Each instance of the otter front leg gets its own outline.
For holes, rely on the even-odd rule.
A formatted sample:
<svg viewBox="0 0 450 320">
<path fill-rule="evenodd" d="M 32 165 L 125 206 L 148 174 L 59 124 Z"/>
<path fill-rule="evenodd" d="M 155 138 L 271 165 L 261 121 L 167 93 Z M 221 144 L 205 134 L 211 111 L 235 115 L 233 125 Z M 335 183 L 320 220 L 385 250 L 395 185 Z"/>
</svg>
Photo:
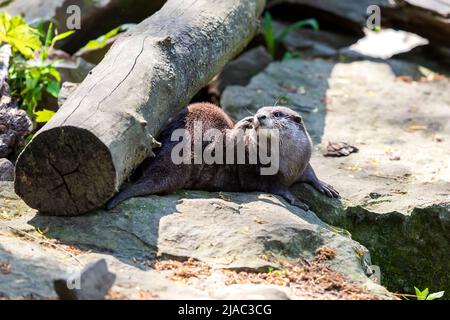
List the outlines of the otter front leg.
<svg viewBox="0 0 450 320">
<path fill-rule="evenodd" d="M 253 123 L 253 116 L 248 116 L 239 121 L 235 124 L 234 129 L 248 129 L 252 127 Z"/>
<path fill-rule="evenodd" d="M 317 190 L 323 194 L 331 198 L 339 198 L 339 193 L 330 185 L 318 179 L 311 165 L 309 164 L 308 164 L 302 175 L 297 179 L 297 182 L 302 182 L 307 183 L 311 185 Z"/>
</svg>

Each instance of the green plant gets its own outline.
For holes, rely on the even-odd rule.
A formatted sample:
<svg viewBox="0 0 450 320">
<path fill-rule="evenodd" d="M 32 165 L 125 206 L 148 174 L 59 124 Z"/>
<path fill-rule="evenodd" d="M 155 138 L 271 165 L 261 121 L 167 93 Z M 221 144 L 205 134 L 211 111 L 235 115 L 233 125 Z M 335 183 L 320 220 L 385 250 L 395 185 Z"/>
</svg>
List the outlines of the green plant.
<svg viewBox="0 0 450 320">
<path fill-rule="evenodd" d="M 0 1 L 0 7 L 3 7 L 11 3 L 13 0 L 4 0 Z"/>
<path fill-rule="evenodd" d="M 292 99 L 285 95 L 281 95 L 277 97 L 274 104 L 275 106 L 279 104 L 282 105 L 287 105 L 292 104 Z"/>
<path fill-rule="evenodd" d="M 42 46 L 39 36 L 39 31 L 27 25 L 27 24 L 21 16 L 12 17 L 6 12 L 0 13 L 0 43 L 5 43 L 10 44 L 14 52 L 18 52 L 26 58 L 32 58 L 35 50 L 39 50 Z"/>
<path fill-rule="evenodd" d="M 272 17 L 268 11 L 264 16 L 263 23 L 263 34 L 265 41 L 267 49 L 272 56 L 275 57 L 276 51 L 279 45 L 285 38 L 288 34 L 298 29 L 308 26 L 312 27 L 315 30 L 319 30 L 319 26 L 317 20 L 313 19 L 308 19 L 299 21 L 292 24 L 288 26 L 279 33 L 275 34 Z"/>
<path fill-rule="evenodd" d="M 444 295 L 445 292 L 443 291 L 432 293 L 429 294 L 429 289 L 427 288 L 422 291 L 416 287 L 415 288 L 414 286 L 417 299 L 418 300 L 434 300 L 440 298 Z"/>
<path fill-rule="evenodd" d="M 15 53 L 11 60 L 9 71 L 9 83 L 12 96 L 18 99 L 21 108 L 25 110 L 37 122 L 47 122 L 55 112 L 44 109 L 40 111 L 36 111 L 39 104 L 42 100 L 44 91 L 56 98 L 59 95 L 61 76 L 56 68 L 59 61 L 52 61 L 48 60 L 48 56 L 49 52 L 57 42 L 71 35 L 75 31 L 70 31 L 59 34 L 53 28 L 53 24 L 50 23 L 46 34 L 41 34 L 38 30 L 28 26 L 20 16 L 12 18 L 5 12 L 0 17 L 0 40 L 11 45 Z"/>
<path fill-rule="evenodd" d="M 118 33 L 126 31 L 132 27 L 136 25 L 134 24 L 124 24 L 122 25 L 117 27 L 105 34 L 97 38 L 98 39 L 91 40 L 82 48 L 85 49 L 99 49 L 103 48 L 107 44 L 107 40 L 108 40 L 117 35 Z"/>
<path fill-rule="evenodd" d="M 289 52 L 289 51 L 285 53 L 282 59 L 282 61 L 285 61 L 290 60 L 296 58 L 300 58 L 301 56 L 301 52 L 296 51 L 292 52 Z"/>
</svg>

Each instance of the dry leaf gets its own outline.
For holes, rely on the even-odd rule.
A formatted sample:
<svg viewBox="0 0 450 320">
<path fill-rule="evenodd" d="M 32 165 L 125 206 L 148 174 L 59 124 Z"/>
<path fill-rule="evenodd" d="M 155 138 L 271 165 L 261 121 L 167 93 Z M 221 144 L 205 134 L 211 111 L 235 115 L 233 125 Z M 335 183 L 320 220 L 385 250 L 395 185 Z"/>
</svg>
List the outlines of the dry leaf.
<svg viewBox="0 0 450 320">
<path fill-rule="evenodd" d="M 409 83 L 413 82 L 413 78 L 410 76 L 402 75 L 398 77 L 397 78 L 397 79 L 407 83 Z"/>
<path fill-rule="evenodd" d="M 5 262 L 0 262 L 0 273 L 4 274 L 8 274 L 11 273 L 12 269 L 12 268 L 11 264 L 7 261 Z"/>
<path fill-rule="evenodd" d="M 307 91 L 306 91 L 305 87 L 301 86 L 303 87 L 299 87 L 297 90 L 297 93 L 304 94 L 302 95 L 306 94 Z"/>
<path fill-rule="evenodd" d="M 411 120 L 406 128 L 404 128 L 405 131 L 410 132 L 422 131 L 427 129 L 427 126 L 418 122 L 414 120 Z"/>
<path fill-rule="evenodd" d="M 154 292 L 146 290 L 141 290 L 136 294 L 137 298 L 137 299 L 146 300 L 154 299 L 158 297 L 158 294 Z"/>
<path fill-rule="evenodd" d="M 360 150 L 356 147 L 348 144 L 349 143 L 343 142 L 329 142 L 323 155 L 327 157 L 337 157 L 348 156 L 349 154 L 358 152 Z"/>
<path fill-rule="evenodd" d="M 267 223 L 267 221 L 265 221 L 257 217 L 254 217 L 253 220 L 255 223 L 262 224 Z"/>
<path fill-rule="evenodd" d="M 361 171 L 362 170 L 361 167 L 360 168 L 358 164 L 354 164 L 354 165 L 349 166 L 344 169 L 346 169 L 353 172 Z"/>
</svg>

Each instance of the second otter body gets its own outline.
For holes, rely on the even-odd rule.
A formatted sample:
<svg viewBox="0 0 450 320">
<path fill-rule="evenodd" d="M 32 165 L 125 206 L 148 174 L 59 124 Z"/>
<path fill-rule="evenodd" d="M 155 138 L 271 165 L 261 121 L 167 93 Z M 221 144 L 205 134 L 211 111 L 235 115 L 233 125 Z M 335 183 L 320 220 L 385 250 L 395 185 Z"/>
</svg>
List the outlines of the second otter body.
<svg viewBox="0 0 450 320">
<path fill-rule="evenodd" d="M 236 123 L 220 108 L 210 103 L 196 103 L 188 106 L 169 122 L 157 138 L 163 145 L 155 151 L 155 158 L 151 159 L 146 167 L 142 176 L 138 181 L 120 192 L 107 203 L 107 209 L 112 208 L 127 198 L 146 195 L 171 193 L 180 189 L 193 189 L 209 191 L 218 191 L 243 192 L 258 191 L 272 193 L 284 197 L 290 204 L 309 209 L 288 189 L 294 182 L 304 182 L 309 183 L 321 192 L 330 197 L 337 197 L 338 193 L 332 187 L 318 179 L 309 163 L 312 150 L 312 144 L 301 117 L 291 109 L 284 107 L 266 107 L 259 109 L 255 116 L 246 118 Z M 202 136 L 211 129 L 223 138 L 225 145 L 219 147 L 225 158 L 227 150 L 223 150 L 227 144 L 232 143 L 233 151 L 238 150 L 234 139 L 239 133 L 243 133 L 242 140 L 244 147 L 246 159 L 246 163 L 238 162 L 234 154 L 233 163 L 228 163 L 224 158 L 222 162 L 208 164 L 194 159 L 216 140 L 201 141 L 201 147 L 195 146 L 194 138 L 198 133 Z M 260 168 L 264 167 L 259 159 L 252 164 L 248 163 L 250 146 L 260 147 L 259 140 L 254 139 L 255 133 L 270 132 L 271 128 L 279 131 L 279 147 L 277 151 L 279 160 L 279 170 L 274 174 L 262 176 Z M 173 152 L 179 143 L 172 138 L 174 132 L 179 129 L 183 130 L 181 136 L 189 141 L 191 153 L 183 155 L 188 162 L 179 163 L 173 159 Z"/>
</svg>

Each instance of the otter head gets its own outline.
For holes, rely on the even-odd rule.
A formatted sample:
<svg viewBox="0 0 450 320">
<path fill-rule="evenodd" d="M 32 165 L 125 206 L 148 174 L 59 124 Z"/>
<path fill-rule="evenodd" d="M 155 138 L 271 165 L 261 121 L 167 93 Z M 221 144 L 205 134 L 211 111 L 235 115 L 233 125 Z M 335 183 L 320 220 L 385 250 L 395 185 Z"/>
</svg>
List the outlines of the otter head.
<svg viewBox="0 0 450 320">
<path fill-rule="evenodd" d="M 273 137 L 273 133 L 276 129 L 279 142 L 279 174 L 284 184 L 291 186 L 304 170 L 309 162 L 312 151 L 312 142 L 306 130 L 302 117 L 296 112 L 288 107 L 275 106 L 261 107 L 256 113 L 253 119 L 253 126 L 260 137 L 263 136 L 268 136 Z"/>
<path fill-rule="evenodd" d="M 282 130 L 282 129 L 293 126 L 293 127 L 298 128 L 300 127 L 304 129 L 304 125 L 302 117 L 298 113 L 291 109 L 287 107 L 280 107 L 263 107 L 258 110 L 254 117 L 253 123 L 255 128 L 276 129 Z"/>
</svg>

